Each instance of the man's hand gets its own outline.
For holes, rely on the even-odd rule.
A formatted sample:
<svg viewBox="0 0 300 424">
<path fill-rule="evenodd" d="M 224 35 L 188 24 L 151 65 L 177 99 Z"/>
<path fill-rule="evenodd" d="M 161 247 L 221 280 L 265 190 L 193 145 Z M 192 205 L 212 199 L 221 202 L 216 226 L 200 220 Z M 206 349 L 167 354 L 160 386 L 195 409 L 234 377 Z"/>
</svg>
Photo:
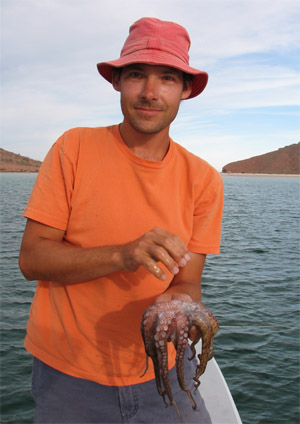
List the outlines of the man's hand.
<svg viewBox="0 0 300 424">
<path fill-rule="evenodd" d="M 121 262 L 121 268 L 131 272 L 136 271 L 139 266 L 143 266 L 145 268 L 155 276 L 161 280 L 165 280 L 167 278 L 162 268 L 156 262 L 160 262 L 165 265 L 170 272 L 175 275 L 179 273 L 180 268 L 184 267 L 190 260 L 190 256 L 187 248 L 179 237 L 159 227 L 156 227 L 137 239 L 124 245 L 120 246 Z"/>
<path fill-rule="evenodd" d="M 171 283 L 165 292 L 156 297 L 154 303 L 163 302 L 168 302 L 172 300 L 181 300 L 186 302 L 201 301 L 201 278 L 206 256 L 202 254 L 198 254 L 190 252 L 191 259 L 184 268 L 181 269 L 179 273 L 175 275 Z M 193 325 L 189 331 L 189 338 L 193 341 L 199 339 L 198 329 Z"/>
<path fill-rule="evenodd" d="M 178 293 L 172 294 L 165 292 L 156 298 L 154 303 L 164 302 L 168 302 L 172 300 L 181 300 L 187 302 L 193 302 L 193 299 L 187 294 L 182 293 L 180 294 Z M 196 326 L 192 326 L 189 331 L 189 339 L 193 341 L 194 341 L 199 338 L 198 330 L 197 330 Z"/>
</svg>

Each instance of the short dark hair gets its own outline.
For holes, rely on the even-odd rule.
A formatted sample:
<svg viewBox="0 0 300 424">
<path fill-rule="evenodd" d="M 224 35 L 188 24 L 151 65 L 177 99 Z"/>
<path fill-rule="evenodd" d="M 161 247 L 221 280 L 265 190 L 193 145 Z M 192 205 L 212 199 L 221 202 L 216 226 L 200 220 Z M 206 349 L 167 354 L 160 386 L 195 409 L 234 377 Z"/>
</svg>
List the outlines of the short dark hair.
<svg viewBox="0 0 300 424">
<path fill-rule="evenodd" d="M 123 67 L 115 67 L 113 68 L 113 72 L 116 76 L 117 74 L 117 76 L 119 80 L 123 69 Z"/>
<path fill-rule="evenodd" d="M 188 88 L 188 84 L 193 80 L 194 76 L 191 74 L 189 74 L 185 72 L 183 72 L 183 83 L 184 89 Z"/>
</svg>

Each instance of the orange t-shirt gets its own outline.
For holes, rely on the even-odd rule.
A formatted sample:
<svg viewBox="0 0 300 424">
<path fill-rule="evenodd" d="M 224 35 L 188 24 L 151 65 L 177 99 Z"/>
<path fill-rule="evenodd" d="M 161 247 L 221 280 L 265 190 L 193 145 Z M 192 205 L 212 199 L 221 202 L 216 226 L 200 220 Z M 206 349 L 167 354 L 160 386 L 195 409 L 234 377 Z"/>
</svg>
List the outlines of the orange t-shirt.
<svg viewBox="0 0 300 424">
<path fill-rule="evenodd" d="M 124 243 L 135 239 L 154 227 L 158 226 L 178 235 L 193 253 L 219 253 L 223 192 L 222 179 L 215 169 L 171 140 L 169 150 L 163 161 L 155 162 L 144 160 L 134 155 L 123 142 L 117 125 L 105 128 L 78 128 L 67 131 L 51 148 L 41 168 L 32 193 L 24 213 L 25 217 L 65 231 L 64 242 L 69 245 L 86 248 Z M 169 285 L 173 275 L 169 273 L 166 281 L 161 282 L 141 266 L 136 272 L 116 272 L 91 281 L 73 284 L 39 281 L 30 311 L 25 346 L 32 354 L 50 366 L 70 375 L 109 385 L 126 385 L 139 383 L 154 378 L 151 362 L 147 373 L 141 379 L 145 366 L 145 352 L 140 330 L 141 317 L 144 311 Z M 175 364 L 174 348 L 170 347 L 170 367 Z"/>
</svg>

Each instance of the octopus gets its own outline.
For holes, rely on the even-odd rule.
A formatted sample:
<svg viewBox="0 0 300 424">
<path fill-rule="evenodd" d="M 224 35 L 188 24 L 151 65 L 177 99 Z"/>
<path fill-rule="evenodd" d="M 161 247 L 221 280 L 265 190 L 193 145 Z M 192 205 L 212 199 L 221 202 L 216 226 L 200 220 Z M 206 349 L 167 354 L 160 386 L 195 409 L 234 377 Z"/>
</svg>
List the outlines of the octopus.
<svg viewBox="0 0 300 424">
<path fill-rule="evenodd" d="M 148 307 L 144 313 L 141 324 L 141 331 L 144 343 L 146 355 L 146 368 L 143 376 L 147 372 L 148 366 L 148 358 L 150 357 L 153 363 L 156 383 L 158 392 L 163 398 L 164 404 L 168 406 L 166 395 L 171 406 L 174 406 L 180 419 L 181 417 L 180 413 L 171 391 L 168 366 L 168 359 L 167 342 L 173 342 L 176 350 L 176 369 L 178 381 L 181 389 L 186 392 L 192 404 L 192 408 L 196 411 L 197 405 L 192 394 L 186 385 L 184 377 L 184 354 L 189 343 L 188 339 L 190 327 L 195 326 L 197 333 L 197 337 L 190 345 L 192 355 L 187 359 L 192 360 L 196 355 L 196 351 L 195 346 L 201 338 L 202 344 L 201 353 L 197 355 L 199 361 L 196 367 L 194 379 L 195 393 L 200 384 L 200 377 L 205 371 L 208 361 L 214 356 L 213 345 L 213 338 L 219 329 L 219 325 L 217 320 L 209 309 L 208 310 L 202 302 L 188 302 L 180 300 L 173 300 L 166 302 L 162 302 L 154 304 Z"/>
</svg>

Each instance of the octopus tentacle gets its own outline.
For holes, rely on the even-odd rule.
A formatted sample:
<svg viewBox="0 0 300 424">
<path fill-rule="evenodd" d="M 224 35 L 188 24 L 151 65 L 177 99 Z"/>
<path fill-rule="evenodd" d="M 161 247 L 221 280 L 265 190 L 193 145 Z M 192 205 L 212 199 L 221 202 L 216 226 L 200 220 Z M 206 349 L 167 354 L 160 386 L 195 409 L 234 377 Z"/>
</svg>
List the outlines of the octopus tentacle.
<svg viewBox="0 0 300 424">
<path fill-rule="evenodd" d="M 200 379 L 200 377 L 205 371 L 208 359 L 210 348 L 210 344 L 211 332 L 209 328 L 205 323 L 203 326 L 203 322 L 201 322 L 201 326 L 205 329 L 201 332 L 202 344 L 201 349 L 201 353 L 197 355 L 199 360 L 199 362 L 196 369 L 196 374 L 194 378 L 193 378 L 196 383 L 195 386 L 195 392 L 198 387 L 199 387 L 200 383 L 199 377 Z"/>
<path fill-rule="evenodd" d="M 174 400 L 171 388 L 169 376 L 168 363 L 168 358 L 167 347 L 165 344 L 165 348 L 161 351 L 160 349 L 158 352 L 158 356 L 161 367 L 161 377 L 165 390 L 162 395 L 167 395 L 170 403 L 170 405 L 174 406 L 180 418 L 181 418 L 181 416 L 179 410 L 175 401 Z M 165 404 L 167 407 L 167 403 L 165 400 Z"/>
<path fill-rule="evenodd" d="M 160 373 L 161 365 L 158 359 L 156 341 L 158 339 L 157 332 L 157 317 L 154 312 L 153 314 L 154 306 L 150 306 L 145 312 L 142 320 L 141 331 L 145 347 L 146 355 L 146 367 L 144 372 L 141 377 L 144 376 L 147 371 L 148 367 L 148 358 L 150 357 L 153 363 L 154 370 L 156 383 L 158 392 L 163 398 L 165 405 L 167 406 L 164 393 L 162 389 Z"/>
<path fill-rule="evenodd" d="M 160 376 L 164 387 L 163 398 L 166 394 L 171 405 L 174 406 L 180 419 L 181 417 L 179 410 L 173 396 L 170 383 L 169 374 L 168 363 L 168 359 L 167 340 L 174 342 L 175 318 L 175 314 L 171 311 L 165 311 L 158 314 L 158 321 L 156 331 L 157 331 L 156 338 L 157 355 L 158 361 L 160 365 Z M 165 406 L 167 404 L 164 397 Z"/>
<path fill-rule="evenodd" d="M 199 341 L 201 338 L 201 334 L 198 328 L 196 327 L 195 327 L 197 332 L 197 336 L 194 341 L 190 344 L 190 348 L 192 352 L 192 356 L 187 359 L 191 360 L 194 359 L 196 355 L 196 351 L 195 346 Z"/>
<path fill-rule="evenodd" d="M 184 371 L 184 358 L 185 350 L 188 344 L 188 334 L 191 327 L 195 326 L 197 330 L 197 336 L 191 345 L 192 356 L 190 360 L 196 356 L 195 344 L 202 338 L 202 347 L 201 352 L 198 356 L 199 361 L 194 379 L 196 389 L 200 383 L 199 379 L 206 369 L 207 362 L 213 355 L 213 338 L 219 328 L 218 321 L 202 302 L 189 302 L 178 300 L 171 300 L 173 301 L 157 303 L 149 307 L 144 313 L 141 326 L 141 331 L 145 347 L 146 355 L 146 367 L 144 375 L 148 367 L 148 357 L 150 357 L 153 363 L 156 382 L 158 392 L 163 398 L 165 405 L 167 406 L 166 396 L 169 400 L 170 405 L 174 406 L 179 417 L 181 418 L 179 410 L 172 394 L 169 377 L 167 342 L 173 341 L 176 351 L 176 366 L 177 376 L 181 389 L 186 392 L 192 403 L 193 409 L 197 409 L 197 405 L 190 391 L 185 384 Z"/>
<path fill-rule="evenodd" d="M 176 352 L 176 368 L 178 380 L 180 386 L 182 390 L 184 390 L 187 394 L 192 403 L 192 406 L 195 411 L 197 409 L 197 405 L 190 391 L 186 385 L 184 375 L 184 358 L 185 350 L 188 345 L 188 338 L 189 322 L 188 318 L 184 316 L 180 316 L 180 320 L 181 324 L 177 326 L 176 339 L 176 346 L 175 344 Z M 177 323 L 179 323 L 179 319 Z"/>
</svg>

